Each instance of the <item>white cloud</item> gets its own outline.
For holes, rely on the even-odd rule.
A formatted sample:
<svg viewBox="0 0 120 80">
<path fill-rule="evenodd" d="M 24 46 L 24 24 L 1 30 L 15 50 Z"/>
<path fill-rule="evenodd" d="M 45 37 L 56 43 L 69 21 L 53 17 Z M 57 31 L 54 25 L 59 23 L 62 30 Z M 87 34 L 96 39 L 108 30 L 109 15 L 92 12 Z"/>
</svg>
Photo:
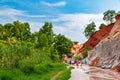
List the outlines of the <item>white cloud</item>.
<svg viewBox="0 0 120 80">
<path fill-rule="evenodd" d="M 0 16 L 7 16 L 14 20 L 18 19 L 15 17 L 20 16 L 28 17 L 35 18 L 39 18 L 48 17 L 50 16 L 42 15 L 30 15 L 25 13 L 26 11 L 19 10 L 11 8 L 5 8 L 1 10 L 0 8 Z"/>
<path fill-rule="evenodd" d="M 60 25 L 55 25 L 55 29 L 53 30 L 57 33 L 60 33 L 66 35 L 66 37 L 67 37 L 73 40 L 74 41 L 80 41 L 78 42 L 82 43 L 86 41 L 86 39 L 83 33 L 86 25 L 92 22 L 92 21 L 95 22 L 95 23 L 97 27 L 97 30 L 99 26 L 101 23 L 105 23 L 104 22 L 102 19 L 103 15 L 101 14 L 88 14 L 78 13 L 76 14 L 62 14 L 60 15 L 56 18 L 51 20 L 52 22 L 57 23 L 62 22 L 62 25 L 58 24 Z"/>
<path fill-rule="evenodd" d="M 25 15 L 23 13 L 25 12 L 23 11 L 18 10 L 11 8 L 8 8 L 0 10 L 0 15 L 9 15 L 7 16 L 14 15 Z"/>
<path fill-rule="evenodd" d="M 0 16 L 7 16 L 13 20 L 16 20 L 16 17 L 14 17 L 18 15 L 23 16 L 24 15 L 24 11 L 17 10 L 12 8 L 6 8 L 1 10 L 0 8 Z"/>
<path fill-rule="evenodd" d="M 43 1 L 40 2 L 40 3 L 47 6 L 51 7 L 58 6 L 65 6 L 67 3 L 64 1 L 59 2 L 55 3 L 51 3 Z"/>
<path fill-rule="evenodd" d="M 31 32 L 35 32 L 40 30 L 39 29 L 43 26 L 44 23 L 37 22 L 33 22 L 29 21 L 29 23 L 31 27 Z"/>
<path fill-rule="evenodd" d="M 50 16 L 42 15 L 31 15 L 24 13 L 27 11 L 23 11 L 10 8 L 8 8 L 6 9 L 0 10 L 0 22 L 3 23 L 11 22 L 15 20 L 20 20 L 22 22 L 26 22 L 26 21 L 30 23 L 32 33 L 33 32 L 38 31 L 43 24 L 45 24 L 41 21 L 45 20 L 50 21 L 53 23 L 53 29 L 56 34 L 60 34 L 59 33 L 64 35 L 74 41 L 80 41 L 78 42 L 82 43 L 86 41 L 86 38 L 85 38 L 83 33 L 86 25 L 92 22 L 92 21 L 96 23 L 97 27 L 98 25 L 99 27 L 100 23 L 103 23 L 102 17 L 104 16 L 101 14 L 86 14 L 82 13 L 70 14 L 61 14 L 56 17 L 52 17 L 52 15 L 50 19 Z M 23 18 L 18 18 L 21 17 Z M 35 21 L 32 20 L 34 19 Z"/>
</svg>

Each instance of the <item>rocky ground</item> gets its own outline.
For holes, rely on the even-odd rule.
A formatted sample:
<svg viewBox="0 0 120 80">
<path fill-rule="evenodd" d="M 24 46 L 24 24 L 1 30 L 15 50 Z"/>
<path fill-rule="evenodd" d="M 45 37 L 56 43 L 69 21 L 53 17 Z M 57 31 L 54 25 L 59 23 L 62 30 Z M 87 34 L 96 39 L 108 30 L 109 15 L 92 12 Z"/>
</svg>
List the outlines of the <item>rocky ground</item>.
<svg viewBox="0 0 120 80">
<path fill-rule="evenodd" d="M 113 71 L 109 69 L 102 69 L 97 67 L 93 67 L 85 65 L 82 65 L 82 67 L 76 68 L 76 65 L 75 67 L 74 65 L 75 69 L 72 70 L 71 77 L 69 80 L 120 80 L 120 73 Z"/>
</svg>

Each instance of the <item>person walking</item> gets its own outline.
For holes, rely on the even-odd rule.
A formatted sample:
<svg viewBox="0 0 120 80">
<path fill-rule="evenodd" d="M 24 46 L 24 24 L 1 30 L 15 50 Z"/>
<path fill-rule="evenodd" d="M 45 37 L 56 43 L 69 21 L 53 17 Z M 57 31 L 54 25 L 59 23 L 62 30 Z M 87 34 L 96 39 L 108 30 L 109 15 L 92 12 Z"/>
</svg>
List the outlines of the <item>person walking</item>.
<svg viewBox="0 0 120 80">
<path fill-rule="evenodd" d="M 79 68 L 79 61 L 76 61 L 76 67 Z"/>
</svg>

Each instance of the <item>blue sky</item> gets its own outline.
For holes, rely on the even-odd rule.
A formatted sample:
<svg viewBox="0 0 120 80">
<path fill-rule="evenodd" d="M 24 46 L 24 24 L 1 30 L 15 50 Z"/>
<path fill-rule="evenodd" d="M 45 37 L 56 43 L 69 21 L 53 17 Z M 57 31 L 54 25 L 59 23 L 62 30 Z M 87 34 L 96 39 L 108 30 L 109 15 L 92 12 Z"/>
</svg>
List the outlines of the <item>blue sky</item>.
<svg viewBox="0 0 120 80">
<path fill-rule="evenodd" d="M 40 27 L 41 28 L 45 21 L 52 22 L 53 24 L 53 29 L 56 34 L 60 34 L 59 33 L 63 34 L 67 37 L 74 41 L 77 41 L 81 43 L 85 42 L 86 40 L 83 33 L 84 30 L 86 25 L 93 21 L 95 22 L 98 27 L 99 25 L 99 24 L 104 22 L 102 19 L 103 15 L 103 11 L 104 12 L 108 10 L 113 10 L 120 11 L 120 0 L 0 0 L 0 24 L 4 24 L 10 22 L 14 22 L 12 21 L 18 20 L 22 22 L 29 22 L 31 26 L 31 32 L 38 31 Z"/>
</svg>

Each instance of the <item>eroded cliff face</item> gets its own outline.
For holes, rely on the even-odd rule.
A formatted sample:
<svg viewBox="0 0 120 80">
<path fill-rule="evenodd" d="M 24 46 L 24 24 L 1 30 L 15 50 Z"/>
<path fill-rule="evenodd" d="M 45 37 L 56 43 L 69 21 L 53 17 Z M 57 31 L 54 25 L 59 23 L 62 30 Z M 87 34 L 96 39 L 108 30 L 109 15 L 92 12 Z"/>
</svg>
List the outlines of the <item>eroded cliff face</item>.
<svg viewBox="0 0 120 80">
<path fill-rule="evenodd" d="M 75 55 L 79 54 L 81 52 L 79 50 L 83 48 L 83 44 L 77 44 L 73 43 L 72 45 L 71 52 L 72 53 Z"/>
<path fill-rule="evenodd" d="M 114 25 L 114 23 L 113 23 L 109 25 L 104 27 L 104 28 L 101 29 L 97 31 L 89 38 L 87 42 L 84 43 L 84 46 L 87 46 L 91 48 L 94 48 L 100 41 L 108 36 L 110 32 Z"/>
<path fill-rule="evenodd" d="M 109 25 L 104 27 L 104 28 L 101 29 L 95 32 L 84 44 L 74 44 L 73 42 L 73 45 L 71 49 L 71 52 L 76 55 L 82 53 L 85 49 L 86 46 L 90 48 L 94 48 L 100 41 L 108 36 L 111 30 L 114 25 L 114 23 L 113 23 Z"/>
<path fill-rule="evenodd" d="M 95 66 L 99 66 L 103 68 L 111 68 L 120 72 L 120 14 L 116 16 L 116 21 L 113 27 L 108 36 L 99 42 L 95 48 L 88 53 L 88 61 L 89 65 Z"/>
</svg>

